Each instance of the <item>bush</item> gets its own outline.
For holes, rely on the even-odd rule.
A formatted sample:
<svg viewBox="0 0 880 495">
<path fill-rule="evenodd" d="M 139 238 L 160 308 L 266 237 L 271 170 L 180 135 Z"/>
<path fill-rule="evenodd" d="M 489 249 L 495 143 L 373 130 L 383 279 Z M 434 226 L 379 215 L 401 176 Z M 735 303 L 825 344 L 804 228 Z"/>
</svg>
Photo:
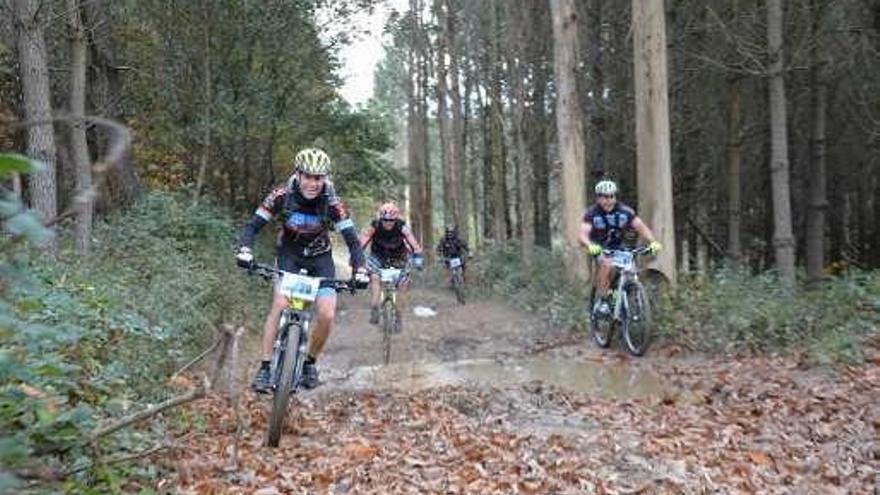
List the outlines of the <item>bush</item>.
<svg viewBox="0 0 880 495">
<path fill-rule="evenodd" d="M 475 278 L 480 287 L 505 298 L 509 304 L 546 316 L 551 324 L 568 328 L 586 328 L 586 309 L 588 305 L 589 286 L 574 286 L 566 280 L 561 254 L 541 248 L 536 248 L 533 255 L 533 264 L 529 270 L 525 270 L 521 262 L 520 249 L 518 245 L 508 245 L 503 247 L 491 249 L 474 258 L 473 267 L 477 273 Z"/>
<path fill-rule="evenodd" d="M 38 463 L 56 467 L 89 464 L 87 453 L 76 446 L 83 434 L 108 417 L 141 408 L 137 403 L 156 402 L 168 397 L 164 384 L 170 374 L 211 342 L 221 321 L 257 328 L 264 311 L 268 288 L 239 274 L 232 261 L 232 245 L 236 229 L 228 213 L 211 205 L 192 206 L 189 199 L 166 193 L 149 193 L 127 213 L 116 214 L 95 226 L 95 253 L 87 259 L 76 258 L 63 249 L 55 262 L 44 259 L 37 251 L 7 249 L 12 241 L 6 239 L 0 266 L 4 279 L 14 282 L 0 284 L 0 417 L 0 464 L 9 469 Z M 127 430 L 105 440 L 105 453 L 151 443 L 148 433 Z M 111 471 L 85 472 L 79 480 L 100 486 L 116 477 Z M 49 453 L 64 453 L 62 457 L 47 457 Z"/>
<path fill-rule="evenodd" d="M 789 289 L 779 284 L 772 274 L 753 275 L 737 270 L 723 269 L 707 277 L 684 280 L 657 313 L 661 332 L 665 338 L 691 349 L 710 351 L 745 350 L 752 351 L 778 351 L 805 350 L 815 359 L 822 362 L 839 361 L 853 362 L 861 359 L 858 340 L 863 336 L 877 333 L 880 322 L 880 274 L 865 272 L 832 279 L 814 290 Z"/>
</svg>

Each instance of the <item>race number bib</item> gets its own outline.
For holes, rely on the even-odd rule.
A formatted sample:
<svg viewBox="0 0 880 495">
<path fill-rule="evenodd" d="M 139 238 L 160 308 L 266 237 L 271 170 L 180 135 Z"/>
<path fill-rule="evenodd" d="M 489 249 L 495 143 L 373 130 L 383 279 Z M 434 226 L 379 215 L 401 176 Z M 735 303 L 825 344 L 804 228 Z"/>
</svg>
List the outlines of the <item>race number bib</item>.
<svg viewBox="0 0 880 495">
<path fill-rule="evenodd" d="M 280 293 L 291 299 L 297 299 L 311 302 L 317 298 L 320 285 L 320 279 L 291 273 L 284 272 L 279 288 Z"/>
<path fill-rule="evenodd" d="M 450 268 L 457 268 L 462 266 L 462 262 L 461 258 L 452 258 L 449 260 L 449 264 Z"/>
</svg>

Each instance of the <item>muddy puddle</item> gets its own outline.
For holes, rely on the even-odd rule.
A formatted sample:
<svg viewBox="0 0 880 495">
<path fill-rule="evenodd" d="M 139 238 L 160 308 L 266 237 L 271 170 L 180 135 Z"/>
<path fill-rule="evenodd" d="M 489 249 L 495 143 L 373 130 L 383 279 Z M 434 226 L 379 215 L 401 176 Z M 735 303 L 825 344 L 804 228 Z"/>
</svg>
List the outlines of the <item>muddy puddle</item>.
<svg viewBox="0 0 880 495">
<path fill-rule="evenodd" d="M 341 388 L 366 389 L 391 389 L 414 391 L 448 385 L 466 385 L 489 386 L 502 388 L 513 387 L 533 382 L 540 382 L 574 392 L 612 399 L 644 398 L 662 395 L 668 389 L 660 375 L 643 368 L 624 363 L 573 362 L 539 358 L 501 362 L 488 359 L 480 359 L 438 363 L 396 363 L 386 366 L 370 366 L 351 369 Z"/>
</svg>

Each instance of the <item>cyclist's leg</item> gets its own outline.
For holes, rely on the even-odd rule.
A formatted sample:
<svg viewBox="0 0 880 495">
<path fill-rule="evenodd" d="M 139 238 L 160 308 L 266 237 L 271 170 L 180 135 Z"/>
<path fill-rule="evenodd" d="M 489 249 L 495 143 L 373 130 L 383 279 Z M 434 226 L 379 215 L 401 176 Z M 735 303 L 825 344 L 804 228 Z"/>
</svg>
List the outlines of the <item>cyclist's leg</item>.
<svg viewBox="0 0 880 495">
<path fill-rule="evenodd" d="M 382 260 L 373 254 L 370 254 L 367 259 L 367 268 L 370 275 L 370 302 L 371 308 L 378 308 L 381 302 L 381 285 L 379 277 L 379 272 L 382 268 L 384 264 Z"/>
<path fill-rule="evenodd" d="M 402 282 L 398 285 L 397 302 L 397 306 L 398 314 L 404 314 L 408 297 L 407 296 L 411 280 L 409 274 L 406 279 L 401 281 Z M 408 258 L 403 258 L 401 259 L 392 261 L 392 265 L 396 268 L 404 269 L 408 261 Z"/>
<path fill-rule="evenodd" d="M 312 327 L 309 349 L 309 354 L 311 358 L 317 359 L 334 327 L 337 298 L 335 289 L 330 287 L 322 287 L 319 291 L 315 306 L 315 318 Z M 335 278 L 335 267 L 331 253 L 329 252 L 308 260 L 307 267 L 310 276 L 326 278 Z"/>
<path fill-rule="evenodd" d="M 608 297 L 610 281 L 613 269 L 611 261 L 607 256 L 602 255 L 597 260 L 599 266 L 596 279 L 597 294 L 603 298 Z"/>
</svg>

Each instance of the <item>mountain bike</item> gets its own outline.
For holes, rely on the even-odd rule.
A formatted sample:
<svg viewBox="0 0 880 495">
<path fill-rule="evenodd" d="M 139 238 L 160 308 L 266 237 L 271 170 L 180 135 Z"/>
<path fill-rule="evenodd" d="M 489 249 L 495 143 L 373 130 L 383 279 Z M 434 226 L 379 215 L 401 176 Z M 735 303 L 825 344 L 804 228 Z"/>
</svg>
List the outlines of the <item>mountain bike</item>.
<svg viewBox="0 0 880 495">
<path fill-rule="evenodd" d="M 611 313 L 607 315 L 599 315 L 594 309 L 597 296 L 595 284 L 591 292 L 589 309 L 591 334 L 598 347 L 607 348 L 611 345 L 615 331 L 620 328 L 626 350 L 633 356 L 643 356 L 649 346 L 653 328 L 649 299 L 645 288 L 639 280 L 635 257 L 650 253 L 646 246 L 634 249 L 604 250 L 603 254 L 611 259 L 611 263 L 617 272 L 610 285 L 612 291 L 610 299 Z"/>
<path fill-rule="evenodd" d="M 444 265 L 450 270 L 450 283 L 457 300 L 459 304 L 464 305 L 466 304 L 466 296 L 463 272 L 463 261 L 461 257 L 450 257 L 443 260 Z"/>
<path fill-rule="evenodd" d="M 400 286 L 408 280 L 412 265 L 408 261 L 404 268 L 383 268 L 379 270 L 379 277 L 381 285 L 381 293 L 380 324 L 383 332 L 382 341 L 383 356 L 384 364 L 389 364 L 391 353 L 391 341 L 393 333 L 399 333 L 400 327 L 398 324 L 397 314 L 398 310 L 397 303 L 397 292 Z"/>
<path fill-rule="evenodd" d="M 353 280 L 327 279 L 307 276 L 304 269 L 298 274 L 282 271 L 268 265 L 255 263 L 247 268 L 249 273 L 258 275 L 267 280 L 278 280 L 278 291 L 287 298 L 289 305 L 282 311 L 278 331 L 275 338 L 270 366 L 271 389 L 274 396 L 269 419 L 266 444 L 270 447 L 278 447 L 282 429 L 289 405 L 290 396 L 299 388 L 302 382 L 303 366 L 307 356 L 313 303 L 317 298 L 320 287 L 331 287 L 338 292 L 347 291 L 353 294 L 358 287 Z"/>
</svg>

